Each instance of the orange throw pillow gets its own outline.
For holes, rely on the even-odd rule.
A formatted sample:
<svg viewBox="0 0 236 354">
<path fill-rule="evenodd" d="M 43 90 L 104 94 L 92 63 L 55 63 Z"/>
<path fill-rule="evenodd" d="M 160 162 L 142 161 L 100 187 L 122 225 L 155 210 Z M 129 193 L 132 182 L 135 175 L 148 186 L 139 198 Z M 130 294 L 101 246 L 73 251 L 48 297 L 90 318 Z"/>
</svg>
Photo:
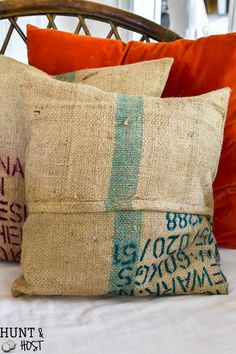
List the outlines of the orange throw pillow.
<svg viewBox="0 0 236 354">
<path fill-rule="evenodd" d="M 51 75 L 56 75 L 78 70 L 88 68 L 95 68 L 119 65 L 125 45 L 122 41 L 118 40 L 98 38 L 85 36 L 59 31 L 48 29 L 40 29 L 31 25 L 27 25 L 27 37 L 28 59 L 29 63 Z"/>
<path fill-rule="evenodd" d="M 214 187 L 215 213 L 213 230 L 220 247 L 236 248 L 236 73 L 236 32 L 224 35 L 218 35 L 201 38 L 197 40 L 179 40 L 175 42 L 165 43 L 152 43 L 130 42 L 127 44 L 122 61 L 123 65 L 146 60 L 151 60 L 166 57 L 174 57 L 174 61 L 168 81 L 162 97 L 180 96 L 194 96 L 229 86 L 232 90 L 226 123 L 223 148 L 222 152 L 217 176 L 215 180 Z"/>
</svg>

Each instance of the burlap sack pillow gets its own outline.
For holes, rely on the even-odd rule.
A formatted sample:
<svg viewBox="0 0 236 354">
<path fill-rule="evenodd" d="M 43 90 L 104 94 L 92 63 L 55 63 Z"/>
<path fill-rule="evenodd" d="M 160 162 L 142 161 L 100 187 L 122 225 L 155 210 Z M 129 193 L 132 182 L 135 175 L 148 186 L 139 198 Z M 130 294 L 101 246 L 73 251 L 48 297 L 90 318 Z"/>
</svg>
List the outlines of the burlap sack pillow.
<svg viewBox="0 0 236 354">
<path fill-rule="evenodd" d="M 6 57 L 0 56 L 0 75 L 1 79 L 0 90 L 0 128 L 2 133 L 0 143 L 0 191 L 1 195 L 0 206 L 0 260 L 19 261 L 22 235 L 22 226 L 26 216 L 24 185 L 24 156 L 26 143 L 25 136 L 24 118 L 27 118 L 21 88 L 22 85 L 29 89 L 27 81 L 30 73 L 37 72 L 42 79 L 48 76 L 32 67 L 19 63 Z M 92 85 L 102 86 L 104 90 L 109 91 L 116 90 L 133 94 L 140 93 L 140 89 L 147 94 L 160 96 L 165 85 L 173 59 L 167 59 L 161 60 L 157 60 L 149 62 L 144 62 L 139 64 L 129 65 L 129 72 L 124 66 L 114 68 L 114 74 L 112 68 L 102 69 L 102 75 L 99 75 L 99 70 L 96 71 L 96 75 L 90 75 L 89 82 Z M 40 102 L 34 113 L 36 117 L 42 106 L 44 106 L 44 102 Z M 82 71 L 81 80 L 85 79 Z M 132 79 L 136 76 L 136 80 Z"/>
<path fill-rule="evenodd" d="M 164 99 L 108 93 L 86 85 L 64 83 L 33 73 L 21 91 L 26 101 L 29 120 L 29 142 L 26 158 L 26 192 L 29 215 L 24 226 L 22 261 L 23 276 L 14 282 L 12 291 L 14 296 L 25 294 L 54 295 L 98 295 L 102 294 L 155 295 L 204 293 L 227 294 L 227 282 L 220 269 L 219 256 L 211 227 L 213 210 L 212 185 L 216 172 L 221 148 L 226 108 L 229 96 L 229 89 L 213 92 L 199 97 Z"/>
<path fill-rule="evenodd" d="M 114 67 L 108 67 L 97 69 L 89 69 L 81 70 L 61 75 L 55 76 L 58 80 L 69 82 L 80 83 L 94 86 L 107 92 L 116 92 L 134 95 L 145 95 L 159 97 L 161 96 L 163 90 L 167 80 L 170 68 L 173 62 L 173 58 L 165 58 L 160 60 L 146 61 L 139 63 Z M 155 80 L 152 78 L 155 72 Z M 143 75 L 139 74 L 143 72 Z"/>
</svg>

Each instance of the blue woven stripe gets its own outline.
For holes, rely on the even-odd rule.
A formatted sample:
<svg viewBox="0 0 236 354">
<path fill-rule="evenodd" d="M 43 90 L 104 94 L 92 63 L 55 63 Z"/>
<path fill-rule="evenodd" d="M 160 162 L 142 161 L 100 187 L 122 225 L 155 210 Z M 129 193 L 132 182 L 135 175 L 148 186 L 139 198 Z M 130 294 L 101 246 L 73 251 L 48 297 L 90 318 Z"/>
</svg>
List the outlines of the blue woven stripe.
<svg viewBox="0 0 236 354">
<path fill-rule="evenodd" d="M 110 291 L 116 293 L 123 291 L 128 294 L 132 294 L 133 282 L 133 275 L 132 266 L 136 261 L 137 256 L 140 243 L 142 218 L 142 211 L 121 210 L 120 206 L 126 209 L 132 209 L 132 200 L 136 193 L 137 189 L 143 137 L 143 101 L 142 97 L 131 97 L 118 94 L 117 103 L 115 142 L 111 178 L 110 183 L 109 196 L 105 204 L 108 211 L 115 211 L 113 257 L 111 270 L 110 283 Z"/>
</svg>

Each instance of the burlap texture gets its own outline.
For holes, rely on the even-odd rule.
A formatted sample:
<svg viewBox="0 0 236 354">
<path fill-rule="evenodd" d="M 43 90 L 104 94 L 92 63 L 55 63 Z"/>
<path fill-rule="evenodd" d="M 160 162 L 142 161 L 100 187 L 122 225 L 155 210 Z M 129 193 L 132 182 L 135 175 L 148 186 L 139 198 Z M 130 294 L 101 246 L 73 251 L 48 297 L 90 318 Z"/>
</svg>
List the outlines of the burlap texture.
<svg viewBox="0 0 236 354">
<path fill-rule="evenodd" d="M 95 86 L 96 87 L 107 92 L 114 92 L 134 95 L 143 95 L 159 97 L 161 96 L 166 83 L 173 60 L 172 58 L 164 58 L 158 60 L 146 61 L 138 63 L 120 66 L 81 70 L 61 75 L 55 76 L 58 80 L 69 82 L 78 83 Z M 155 72 L 155 80 L 152 78 Z"/>
<path fill-rule="evenodd" d="M 86 213 L 56 214 L 51 213 L 33 214 L 27 219 L 24 230 L 22 265 L 23 275 L 14 282 L 12 290 L 15 297 L 25 294 L 34 295 L 65 295 L 80 296 L 103 295 L 109 293 L 123 295 L 139 296 L 152 295 L 156 296 L 204 293 L 215 294 L 227 294 L 227 282 L 220 269 L 220 261 L 214 237 L 211 232 L 210 220 L 205 216 L 186 214 L 176 215 L 176 228 L 171 232 L 167 227 L 168 221 L 164 212 L 144 212 L 142 214 L 142 225 L 136 224 L 140 230 L 141 238 L 138 243 L 133 241 L 125 231 L 115 242 L 114 229 L 117 213 Z M 126 231 L 134 227 L 130 222 L 127 227 L 127 219 L 122 220 L 122 211 L 120 228 Z M 178 220 L 188 220 L 185 228 L 180 227 Z M 175 214 L 171 213 L 170 220 L 174 219 Z M 181 225 L 185 225 L 185 221 Z"/>
<path fill-rule="evenodd" d="M 103 294 L 154 295 L 198 293 L 227 294 L 227 282 L 220 269 L 218 251 L 211 228 L 213 210 L 212 185 L 216 172 L 221 149 L 226 110 L 230 91 L 226 89 L 196 97 L 164 99 L 108 93 L 86 85 L 63 83 L 34 73 L 29 76 L 27 85 L 22 88 L 29 119 L 27 129 L 29 142 L 26 157 L 26 192 L 29 215 L 24 226 L 22 262 L 23 276 L 14 282 L 12 290 L 14 296 L 25 294 L 56 295 L 99 295 Z"/>
<path fill-rule="evenodd" d="M 52 82 L 56 81 L 44 73 L 30 66 L 24 65 L 4 56 L 0 56 L 0 74 L 1 78 L 0 93 L 0 102 L 1 106 L 0 117 L 1 140 L 0 145 L 1 149 L 0 162 L 0 192 L 1 196 L 0 205 L 0 259 L 12 261 L 20 261 L 20 256 L 22 233 L 22 227 L 26 217 L 25 195 L 24 188 L 24 161 L 26 144 L 25 127 L 25 118 L 27 123 L 28 114 L 25 105 L 25 98 L 29 92 L 31 84 L 28 84 L 29 77 L 33 72 L 37 78 L 41 78 L 43 84 L 44 78 L 49 78 Z M 102 75 L 99 75 L 99 70 L 89 78 L 89 85 L 100 86 L 102 85 L 104 90 L 111 91 L 114 89 L 119 91 L 119 84 L 123 92 L 131 93 L 135 94 L 140 92 L 140 87 L 149 94 L 157 95 L 161 95 L 164 88 L 173 59 L 164 59 L 132 65 L 129 66 L 132 74 L 130 78 L 138 77 L 138 81 L 132 80 L 126 80 L 127 74 L 126 66 L 122 67 L 116 67 L 113 74 L 113 68 L 101 70 Z M 43 104 L 41 101 L 34 111 L 36 117 Z M 24 87 L 24 95 L 21 88 Z M 114 81 L 114 86 L 111 77 Z"/>
</svg>

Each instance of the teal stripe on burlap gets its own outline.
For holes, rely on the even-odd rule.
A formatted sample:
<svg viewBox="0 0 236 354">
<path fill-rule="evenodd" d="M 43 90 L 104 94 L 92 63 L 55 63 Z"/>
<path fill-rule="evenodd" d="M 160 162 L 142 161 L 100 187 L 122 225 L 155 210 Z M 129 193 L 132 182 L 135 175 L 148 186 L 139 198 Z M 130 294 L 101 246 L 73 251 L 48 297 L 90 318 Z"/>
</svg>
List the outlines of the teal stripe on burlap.
<svg viewBox="0 0 236 354">
<path fill-rule="evenodd" d="M 137 190 L 141 156 L 143 137 L 143 98 L 141 97 L 118 95 L 117 102 L 115 137 L 113 159 L 109 193 L 108 199 L 105 203 L 107 210 L 115 212 L 114 233 L 114 240 L 112 254 L 112 262 L 109 287 L 111 293 L 133 294 L 135 265 L 137 261 L 141 235 L 142 211 L 132 211 L 132 200 L 135 195 Z"/>
<path fill-rule="evenodd" d="M 60 81 L 70 82 L 74 83 L 72 82 L 75 82 L 76 72 L 72 72 L 68 73 L 55 76 L 56 79 Z"/>
</svg>

